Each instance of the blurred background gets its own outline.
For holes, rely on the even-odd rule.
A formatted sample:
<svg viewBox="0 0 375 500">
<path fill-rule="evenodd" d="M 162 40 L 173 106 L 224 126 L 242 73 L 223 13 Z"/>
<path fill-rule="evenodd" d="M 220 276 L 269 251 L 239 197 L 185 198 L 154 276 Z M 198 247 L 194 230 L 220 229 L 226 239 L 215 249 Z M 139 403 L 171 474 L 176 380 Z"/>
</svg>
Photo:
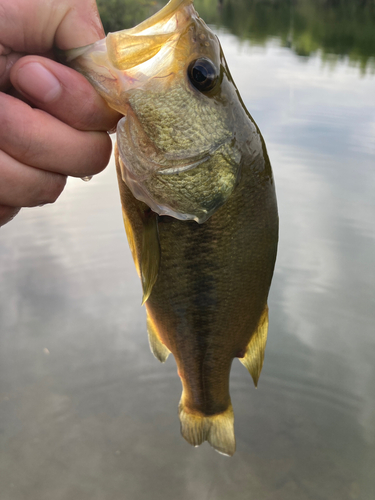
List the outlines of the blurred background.
<svg viewBox="0 0 375 500">
<path fill-rule="evenodd" d="M 274 170 L 280 217 L 280 239 L 278 257 L 269 301 L 270 325 L 265 363 L 257 391 L 246 369 L 235 359 L 230 377 L 238 452 L 231 458 L 220 456 L 206 443 L 195 450 L 180 437 L 177 405 L 182 391 L 172 355 L 163 366 L 149 352 L 141 290 L 123 230 L 113 159 L 107 169 L 87 183 L 72 178 L 56 204 L 23 211 L 0 232 L 0 500 L 177 500 L 374 500 L 375 492 L 375 1 L 351 0 L 195 0 L 196 10 L 219 36 L 231 72 L 248 109 L 263 133 Z M 128 0 L 97 0 L 106 31 L 129 28 L 159 9 L 164 3 Z"/>
</svg>

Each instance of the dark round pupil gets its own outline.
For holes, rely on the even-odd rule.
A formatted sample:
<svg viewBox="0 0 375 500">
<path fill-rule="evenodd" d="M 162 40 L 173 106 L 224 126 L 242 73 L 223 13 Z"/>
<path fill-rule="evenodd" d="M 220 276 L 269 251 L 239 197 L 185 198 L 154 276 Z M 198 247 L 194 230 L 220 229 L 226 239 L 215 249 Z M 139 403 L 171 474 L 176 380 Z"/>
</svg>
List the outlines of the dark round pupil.
<svg viewBox="0 0 375 500">
<path fill-rule="evenodd" d="M 191 82 L 198 90 L 203 91 L 207 91 L 212 90 L 217 80 L 217 74 L 216 69 L 212 62 L 207 59 L 202 58 L 194 61 L 190 63 L 188 70 L 188 74 Z"/>
<path fill-rule="evenodd" d="M 196 65 L 193 69 L 193 76 L 196 82 L 200 83 L 204 82 L 208 77 L 209 79 L 209 75 L 206 69 L 201 65 L 197 66 Z"/>
</svg>

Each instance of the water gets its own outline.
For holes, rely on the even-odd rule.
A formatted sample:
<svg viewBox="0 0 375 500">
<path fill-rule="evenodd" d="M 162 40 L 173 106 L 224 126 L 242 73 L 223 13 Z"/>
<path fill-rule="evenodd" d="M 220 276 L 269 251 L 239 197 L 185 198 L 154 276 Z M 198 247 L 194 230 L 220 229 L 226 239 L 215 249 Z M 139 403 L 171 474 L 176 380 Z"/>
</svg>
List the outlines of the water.
<svg viewBox="0 0 375 500">
<path fill-rule="evenodd" d="M 256 391 L 249 375 L 238 361 L 234 361 L 230 380 L 238 451 L 230 460 L 214 452 L 207 443 L 195 450 L 180 437 L 177 409 L 181 388 L 172 356 L 163 366 L 149 352 L 141 293 L 123 229 L 113 163 L 87 184 L 72 178 L 56 205 L 25 210 L 0 231 L 0 500 L 141 500 L 152 499 L 246 500 L 373 500 L 375 496 L 375 270 L 375 81 L 370 58 L 324 54 L 324 45 L 304 56 L 298 55 L 293 37 L 287 46 L 281 32 L 260 38 L 238 37 L 219 18 L 215 18 L 228 64 L 246 104 L 265 137 L 275 175 L 280 215 L 280 240 L 278 258 L 270 298 L 270 326 L 265 365 Z"/>
</svg>

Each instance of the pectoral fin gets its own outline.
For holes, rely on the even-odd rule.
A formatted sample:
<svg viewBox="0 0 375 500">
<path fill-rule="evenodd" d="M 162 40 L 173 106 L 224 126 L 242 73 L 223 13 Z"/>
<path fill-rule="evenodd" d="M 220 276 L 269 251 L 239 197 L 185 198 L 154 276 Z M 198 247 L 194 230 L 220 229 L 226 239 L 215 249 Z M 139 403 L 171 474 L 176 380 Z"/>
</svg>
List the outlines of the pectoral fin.
<svg viewBox="0 0 375 500">
<path fill-rule="evenodd" d="M 146 204 L 135 199 L 128 187 L 122 179 L 122 161 L 118 153 L 118 149 L 116 144 L 115 150 L 116 166 L 122 206 L 124 223 L 129 245 L 137 271 L 141 279 L 143 291 L 142 305 L 146 302 L 150 295 L 157 278 L 160 262 L 160 247 L 158 229 L 158 216 Z"/>
<path fill-rule="evenodd" d="M 152 318 L 147 314 L 147 326 L 149 342 L 151 351 L 158 360 L 163 363 L 166 361 L 170 353 L 170 351 L 160 340 L 154 325 Z"/>
<path fill-rule="evenodd" d="M 255 387 L 257 387 L 258 382 L 263 365 L 265 348 L 266 347 L 268 328 L 268 307 L 267 304 L 261 316 L 256 330 L 252 336 L 246 350 L 244 357 L 240 358 L 239 359 L 244 366 L 248 369 L 253 379 Z"/>
<path fill-rule="evenodd" d="M 159 243 L 157 215 L 149 210 L 150 213 L 146 213 L 142 218 L 143 223 L 141 245 L 140 258 L 138 259 L 135 236 L 130 222 L 125 213 L 123 215 L 124 223 L 127 236 L 128 242 L 137 271 L 141 278 L 143 291 L 142 306 L 146 302 L 150 295 L 157 278 L 160 262 L 160 245 Z"/>
<path fill-rule="evenodd" d="M 135 265 L 138 274 L 140 277 L 140 268 L 138 258 L 137 256 L 136 241 L 133 229 L 129 220 L 127 216 L 126 215 L 124 208 L 122 209 L 124 225 L 128 242 L 128 243 Z"/>
<path fill-rule="evenodd" d="M 142 305 L 146 302 L 150 295 L 157 278 L 160 262 L 160 246 L 158 232 L 157 214 L 156 214 L 150 210 L 144 214 L 144 220 L 142 240 L 141 260 L 140 267 L 143 292 Z"/>
</svg>

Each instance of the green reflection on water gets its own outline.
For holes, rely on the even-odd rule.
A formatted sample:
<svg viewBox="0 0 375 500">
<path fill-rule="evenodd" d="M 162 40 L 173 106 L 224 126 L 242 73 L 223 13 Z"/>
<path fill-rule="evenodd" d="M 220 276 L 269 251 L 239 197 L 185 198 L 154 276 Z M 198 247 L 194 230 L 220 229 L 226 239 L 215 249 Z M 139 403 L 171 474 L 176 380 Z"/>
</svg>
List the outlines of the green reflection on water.
<svg viewBox="0 0 375 500">
<path fill-rule="evenodd" d="M 106 33 L 113 32 L 129 28 L 139 23 L 144 20 L 162 7 L 167 2 L 157 2 L 154 0 L 96 0 L 103 25 Z"/>
<path fill-rule="evenodd" d="M 195 5 L 202 18 L 208 23 L 225 28 L 242 39 L 247 39 L 256 44 L 263 45 L 271 39 L 278 39 L 281 45 L 289 47 L 300 56 L 309 56 L 319 51 L 323 59 L 337 60 L 346 56 L 351 63 L 360 67 L 362 72 L 375 72 L 375 0 L 222 0 L 195 0 Z M 97 0 L 105 31 L 115 31 L 133 26 L 146 18 L 167 2 L 157 2 L 153 0 Z"/>
</svg>

